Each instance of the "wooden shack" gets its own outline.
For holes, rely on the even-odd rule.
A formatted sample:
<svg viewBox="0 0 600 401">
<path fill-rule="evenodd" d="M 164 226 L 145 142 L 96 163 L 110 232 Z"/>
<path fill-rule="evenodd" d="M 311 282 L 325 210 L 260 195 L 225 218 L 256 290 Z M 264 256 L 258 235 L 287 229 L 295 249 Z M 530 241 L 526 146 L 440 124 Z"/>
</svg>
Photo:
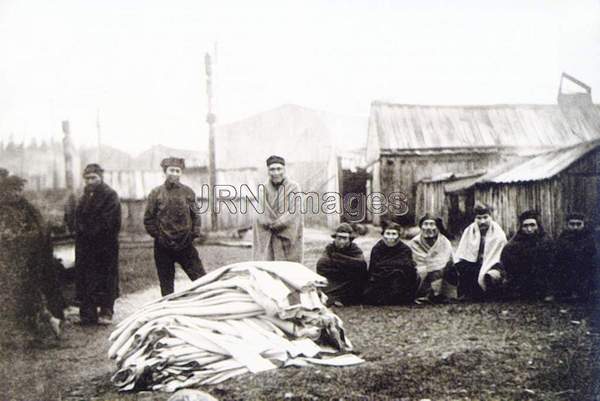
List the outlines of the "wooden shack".
<svg viewBox="0 0 600 401">
<path fill-rule="evenodd" d="M 499 166 L 523 161 L 532 156 L 566 146 L 574 145 L 600 137 L 600 109 L 592 103 L 590 88 L 577 81 L 585 88 L 585 93 L 559 94 L 557 105 L 523 105 L 443 106 L 409 105 L 375 101 L 371 106 L 366 154 L 368 169 L 372 176 L 368 191 L 382 194 L 386 197 L 395 192 L 404 193 L 408 199 L 408 212 L 401 216 L 371 214 L 372 221 L 377 224 L 383 218 L 391 218 L 403 224 L 414 224 L 417 216 L 426 211 L 442 214 L 445 201 L 445 192 L 440 189 L 440 184 L 426 181 L 439 176 L 468 176 L 479 171 L 490 171 Z M 417 185 L 421 180 L 423 193 L 417 194 Z M 426 202 L 419 203 L 418 199 L 430 199 Z"/>
<path fill-rule="evenodd" d="M 600 139 L 544 153 L 516 165 L 484 175 L 473 182 L 447 189 L 448 199 L 464 198 L 482 201 L 494 208 L 494 218 L 510 235 L 518 229 L 517 216 L 524 211 L 533 209 L 538 211 L 545 230 L 555 237 L 564 229 L 566 214 L 575 211 L 582 212 L 587 216 L 588 222 L 594 226 L 600 225 Z M 465 215 L 472 219 L 469 207 L 464 211 L 458 210 L 455 202 L 449 201 L 448 206 L 448 213 L 452 215 Z M 451 231 L 458 232 L 463 227 L 450 226 Z"/>
</svg>

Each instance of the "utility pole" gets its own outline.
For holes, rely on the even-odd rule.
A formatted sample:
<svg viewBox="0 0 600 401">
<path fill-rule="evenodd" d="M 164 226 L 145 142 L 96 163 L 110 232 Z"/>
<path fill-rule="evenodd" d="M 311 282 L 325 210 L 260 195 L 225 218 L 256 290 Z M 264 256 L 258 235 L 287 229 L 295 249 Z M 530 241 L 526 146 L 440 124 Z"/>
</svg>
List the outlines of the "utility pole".
<svg viewBox="0 0 600 401">
<path fill-rule="evenodd" d="M 65 181 L 66 187 L 69 191 L 73 192 L 75 190 L 74 179 L 74 151 L 72 139 L 70 133 L 70 125 L 68 120 L 64 120 L 66 121 L 62 121 L 62 130 L 64 135 L 63 140 L 63 148 L 65 163 Z"/>
<path fill-rule="evenodd" d="M 64 135 L 63 140 L 63 150 L 65 166 L 65 181 L 66 187 L 69 193 L 69 196 L 64 207 L 65 224 L 69 232 L 73 233 L 75 229 L 75 207 L 76 203 L 75 192 L 74 165 L 76 161 L 74 145 L 70 133 L 70 125 L 68 120 L 64 120 L 62 123 L 62 130 Z"/>
<path fill-rule="evenodd" d="M 96 121 L 97 135 L 97 163 L 101 165 L 101 130 L 99 113 L 99 109 L 97 109 L 97 117 Z"/>
<path fill-rule="evenodd" d="M 208 162 L 209 182 L 210 190 L 208 196 L 209 206 L 211 213 L 211 231 L 218 231 L 218 223 L 216 211 L 214 206 L 216 201 L 215 197 L 214 188 L 216 187 L 215 152 L 215 128 L 216 116 L 213 112 L 212 74 L 212 65 L 210 53 L 205 53 L 205 65 L 207 80 L 207 94 L 208 98 L 207 109 L 207 122 L 209 126 L 209 133 Z"/>
</svg>

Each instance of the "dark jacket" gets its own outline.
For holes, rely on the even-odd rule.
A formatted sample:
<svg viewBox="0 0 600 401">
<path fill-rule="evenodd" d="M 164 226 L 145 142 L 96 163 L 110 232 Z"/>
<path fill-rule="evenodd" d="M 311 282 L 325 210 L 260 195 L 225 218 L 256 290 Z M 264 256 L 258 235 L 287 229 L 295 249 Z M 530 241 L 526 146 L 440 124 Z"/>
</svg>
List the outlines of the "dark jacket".
<svg viewBox="0 0 600 401">
<path fill-rule="evenodd" d="M 190 245 L 195 237 L 199 237 L 201 224 L 200 211 L 196 202 L 196 196 L 193 190 L 187 186 L 180 183 L 166 183 L 150 191 L 144 217 L 144 225 L 148 233 L 157 240 L 160 246 L 175 251 L 180 250 Z"/>
<path fill-rule="evenodd" d="M 117 238 L 121 227 L 121 208 L 119 198 L 116 192 L 105 183 L 100 183 L 94 190 L 86 188 L 76 207 L 75 216 L 75 230 L 76 238 L 85 240 L 91 243 L 101 242 L 109 239 L 113 241 Z"/>
<path fill-rule="evenodd" d="M 555 252 L 554 269 L 555 273 L 553 278 L 556 295 L 567 295 L 574 292 L 586 298 L 593 289 L 597 273 L 597 251 L 592 230 L 584 230 L 579 232 L 566 230 L 559 237 L 555 243 Z"/>
<path fill-rule="evenodd" d="M 118 238 L 121 225 L 121 209 L 119 197 L 116 192 L 105 183 L 101 183 L 95 188 L 86 188 L 75 209 L 76 261 L 76 268 L 77 298 L 81 300 L 88 299 L 93 303 L 100 306 L 111 308 L 114 301 L 119 295 L 119 277 L 118 273 L 119 255 L 119 242 Z"/>
<path fill-rule="evenodd" d="M 0 341 L 11 341 L 15 338 L 12 329 L 17 328 L 24 322 L 27 326 L 21 328 L 32 329 L 38 327 L 39 322 L 38 318 L 45 299 L 45 305 L 54 316 L 63 319 L 64 302 L 58 278 L 58 271 L 53 263 L 52 246 L 47 226 L 38 209 L 22 196 L 20 184 L 15 187 L 10 181 L 14 180 L 18 183 L 19 177 L 11 176 L 8 180 L 0 177 L 0 274 L 2 278 L 0 288 L 0 314 L 4 319 Z"/>
<path fill-rule="evenodd" d="M 548 294 L 549 290 L 549 277 L 552 272 L 553 254 L 553 245 L 542 230 L 541 232 L 531 235 L 524 234 L 520 231 L 510 240 L 504 248 L 501 255 L 501 265 L 505 272 L 507 281 L 506 286 L 507 295 L 525 298 L 538 298 Z"/>
<path fill-rule="evenodd" d="M 363 291 L 367 282 L 367 265 L 362 251 L 353 241 L 347 248 L 339 249 L 332 243 L 327 245 L 322 255 L 317 262 L 317 273 L 327 278 L 328 282 L 327 286 L 323 291 L 327 294 L 331 301 L 338 301 L 345 305 L 348 305 L 360 303 Z"/>
<path fill-rule="evenodd" d="M 417 273 L 411 250 L 408 246 L 401 241 L 393 247 L 388 247 L 382 239 L 373 246 L 371 253 L 368 274 L 369 277 L 367 287 L 363 295 L 365 303 L 376 305 L 395 304 L 409 303 L 414 301 L 417 287 Z"/>
</svg>

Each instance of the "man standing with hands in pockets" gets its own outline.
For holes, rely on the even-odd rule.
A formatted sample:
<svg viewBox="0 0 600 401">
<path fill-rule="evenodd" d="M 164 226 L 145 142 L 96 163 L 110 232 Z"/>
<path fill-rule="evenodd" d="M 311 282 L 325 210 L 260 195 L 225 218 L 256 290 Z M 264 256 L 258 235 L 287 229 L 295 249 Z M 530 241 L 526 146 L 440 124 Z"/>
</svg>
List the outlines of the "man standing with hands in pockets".
<svg viewBox="0 0 600 401">
<path fill-rule="evenodd" d="M 174 293 L 174 287 L 175 261 L 179 264 L 192 281 L 206 274 L 198 253 L 193 244 L 193 240 L 200 236 L 200 228 L 201 224 L 200 211 L 196 202 L 196 195 L 190 187 L 180 183 L 180 178 L 185 168 L 184 158 L 169 157 L 162 160 L 161 165 L 165 174 L 165 182 L 151 191 L 149 195 L 144 217 L 144 225 L 147 231 L 154 239 L 154 255 L 162 296 Z"/>
</svg>

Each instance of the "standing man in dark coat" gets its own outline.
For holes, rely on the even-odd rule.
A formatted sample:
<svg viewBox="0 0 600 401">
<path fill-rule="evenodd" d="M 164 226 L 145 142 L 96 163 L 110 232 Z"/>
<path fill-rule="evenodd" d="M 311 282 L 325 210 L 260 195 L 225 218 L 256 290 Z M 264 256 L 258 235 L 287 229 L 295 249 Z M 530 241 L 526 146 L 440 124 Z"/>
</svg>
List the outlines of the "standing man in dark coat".
<svg viewBox="0 0 600 401">
<path fill-rule="evenodd" d="M 114 303 L 119 294 L 119 279 L 118 275 L 119 253 L 119 241 L 118 237 L 121 225 L 121 209 L 119 197 L 115 191 L 103 182 L 103 169 L 97 164 L 90 164 L 84 169 L 83 176 L 85 183 L 84 193 L 77 203 L 75 214 L 76 259 L 76 280 L 81 298 L 80 309 L 80 317 L 82 325 L 111 323 L 114 310 Z"/>
<path fill-rule="evenodd" d="M 184 159 L 180 158 L 170 157 L 162 160 L 161 165 L 165 174 L 165 183 L 151 191 L 148 197 L 144 218 L 144 223 L 146 230 L 154 239 L 154 255 L 162 296 L 174 293 L 175 261 L 179 264 L 192 281 L 206 274 L 198 253 L 193 244 L 193 240 L 200 236 L 201 221 L 199 208 L 196 202 L 196 196 L 193 190 L 179 181 L 185 167 Z"/>
<path fill-rule="evenodd" d="M 16 338 L 13 330 L 19 327 L 28 331 L 39 329 L 38 322 L 47 319 L 56 336 L 60 336 L 65 304 L 58 278 L 58 273 L 53 264 L 52 246 L 47 226 L 38 209 L 25 198 L 22 193 L 26 180 L 14 175 L 9 175 L 6 169 L 0 167 L 0 314 L 3 318 L 3 330 L 0 330 L 0 341 L 11 341 Z"/>
<path fill-rule="evenodd" d="M 540 299 L 547 295 L 548 289 L 548 278 L 552 271 L 553 248 L 552 243 L 546 235 L 537 212 L 530 210 L 519 215 L 519 227 L 518 231 L 502 250 L 500 269 L 505 275 L 506 282 L 504 290 L 506 296 L 526 299 Z M 488 282 L 488 287 L 493 286 Z"/>
<path fill-rule="evenodd" d="M 357 304 L 361 302 L 368 275 L 366 262 L 362 251 L 353 241 L 355 237 L 354 229 L 347 223 L 342 223 L 332 235 L 333 241 L 327 245 L 322 255 L 317 262 L 317 273 L 327 278 L 328 283 L 327 287 L 322 291 L 327 295 L 330 304 L 338 302 L 344 305 L 348 305 Z"/>
<path fill-rule="evenodd" d="M 597 251 L 592 230 L 586 226 L 585 217 L 582 213 L 570 213 L 567 217 L 567 225 L 566 230 L 562 232 L 555 244 L 554 280 L 554 292 L 557 297 L 565 297 L 584 301 L 588 299 L 594 289 L 594 280 L 597 273 L 596 258 Z"/>
<path fill-rule="evenodd" d="M 394 222 L 385 227 L 382 233 L 383 238 L 374 245 L 371 252 L 368 274 L 369 278 L 366 289 L 363 295 L 365 303 L 373 305 L 388 305 L 412 303 L 414 301 L 417 288 L 417 272 L 410 248 L 400 240 L 401 227 Z"/>
</svg>

